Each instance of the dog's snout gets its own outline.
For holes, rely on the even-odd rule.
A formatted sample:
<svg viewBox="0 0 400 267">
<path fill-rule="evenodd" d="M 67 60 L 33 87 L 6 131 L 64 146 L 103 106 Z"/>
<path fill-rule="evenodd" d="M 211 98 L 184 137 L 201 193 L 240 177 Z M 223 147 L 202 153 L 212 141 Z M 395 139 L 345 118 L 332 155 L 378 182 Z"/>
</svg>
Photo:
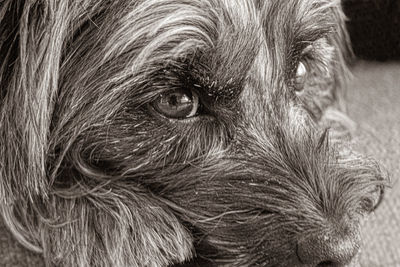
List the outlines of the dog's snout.
<svg viewBox="0 0 400 267">
<path fill-rule="evenodd" d="M 297 245 L 297 254 L 299 261 L 304 264 L 316 266 L 343 266 L 351 262 L 359 250 L 360 242 L 360 232 L 354 228 L 351 230 L 340 233 L 335 233 L 329 229 L 328 229 L 317 234 L 312 234 L 301 239 Z"/>
</svg>

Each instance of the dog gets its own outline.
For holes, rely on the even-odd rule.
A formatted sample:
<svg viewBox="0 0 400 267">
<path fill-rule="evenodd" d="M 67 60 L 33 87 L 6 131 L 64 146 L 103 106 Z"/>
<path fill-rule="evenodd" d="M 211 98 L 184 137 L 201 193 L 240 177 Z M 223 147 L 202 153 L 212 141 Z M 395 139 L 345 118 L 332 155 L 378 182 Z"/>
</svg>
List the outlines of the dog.
<svg viewBox="0 0 400 267">
<path fill-rule="evenodd" d="M 355 266 L 362 241 L 360 235 L 361 224 L 379 204 L 388 179 L 375 161 L 359 154 L 351 148 L 351 121 L 345 114 L 346 68 L 351 52 L 345 26 L 345 19 L 338 1 L 318 0 L 263 1 L 259 0 L 66 0 L 4 0 L 0 4 L 0 209 L 5 223 L 18 241 L 28 249 L 42 254 L 46 266 Z"/>
</svg>

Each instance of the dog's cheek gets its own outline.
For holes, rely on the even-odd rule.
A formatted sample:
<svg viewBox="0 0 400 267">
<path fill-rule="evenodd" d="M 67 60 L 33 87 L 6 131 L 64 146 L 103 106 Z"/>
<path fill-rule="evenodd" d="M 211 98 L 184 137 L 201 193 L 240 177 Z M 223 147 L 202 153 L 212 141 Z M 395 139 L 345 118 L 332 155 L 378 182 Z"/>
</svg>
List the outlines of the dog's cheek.
<svg viewBox="0 0 400 267">
<path fill-rule="evenodd" d="M 291 127 L 289 128 L 292 135 L 301 137 L 303 135 L 308 131 L 315 128 L 315 123 L 314 123 L 312 115 L 305 109 L 301 106 L 295 105 L 290 105 L 288 109 L 288 125 Z"/>
<path fill-rule="evenodd" d="M 136 165 L 151 164 L 153 158 L 154 160 L 160 155 L 165 153 L 165 142 L 176 138 L 174 131 L 169 128 L 164 124 L 153 120 L 149 120 L 145 114 L 138 112 L 134 114 L 121 114 L 120 116 L 105 124 L 100 124 L 93 127 L 86 132 L 82 134 L 81 143 L 76 147 L 81 155 L 92 164 L 103 166 L 107 166 L 114 171 L 118 170 L 131 163 L 136 163 Z M 160 154 L 152 154 L 152 151 L 160 151 Z"/>
<path fill-rule="evenodd" d="M 56 196 L 53 200 L 52 205 L 48 205 L 49 214 L 57 214 L 57 218 L 41 221 L 38 225 L 37 230 L 46 245 L 43 252 L 49 266 L 108 266 L 112 265 L 119 266 L 167 266 L 174 263 L 178 263 L 190 258 L 192 254 L 192 237 L 171 212 L 154 198 L 147 196 L 145 192 L 141 193 L 136 189 L 125 184 L 113 185 L 112 189 L 98 188 L 88 188 L 93 192 L 89 195 L 76 199 L 67 199 Z M 56 228 L 52 223 L 57 224 Z"/>
<path fill-rule="evenodd" d="M 195 120 L 183 122 L 177 120 L 173 121 L 165 118 L 158 118 L 144 111 L 136 111 L 130 114 L 123 114 L 104 124 L 98 124 L 81 134 L 81 138 L 74 148 L 72 160 L 84 161 L 82 165 L 87 165 L 108 172 L 114 172 L 117 176 L 123 173 L 129 176 L 141 175 L 146 171 L 152 172 L 156 169 L 164 169 L 168 165 L 185 164 L 193 159 L 220 152 L 224 149 L 228 142 L 228 127 L 223 123 L 211 118 L 199 118 Z"/>
</svg>

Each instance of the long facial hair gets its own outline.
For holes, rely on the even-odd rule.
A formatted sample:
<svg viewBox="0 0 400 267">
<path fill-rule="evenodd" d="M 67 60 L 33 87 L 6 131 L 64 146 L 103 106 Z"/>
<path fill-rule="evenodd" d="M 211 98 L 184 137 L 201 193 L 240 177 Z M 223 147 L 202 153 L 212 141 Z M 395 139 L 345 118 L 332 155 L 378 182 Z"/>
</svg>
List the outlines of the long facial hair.
<svg viewBox="0 0 400 267">
<path fill-rule="evenodd" d="M 312 225 L 322 224 L 322 213 L 358 212 L 359 202 L 373 202 L 370 187 L 382 184 L 381 172 L 375 163 L 356 156 L 345 161 L 330 144 L 328 132 L 318 129 L 316 121 L 305 111 L 291 108 L 290 88 L 285 85 L 291 71 L 291 61 L 296 55 L 296 44 L 323 39 L 321 50 L 330 52 L 331 58 L 327 59 L 315 53 L 322 63 L 329 60 L 330 86 L 326 103 L 343 110 L 343 77 L 347 48 L 342 15 L 337 5 L 329 1 L 295 1 L 275 4 L 256 1 L 171 0 L 115 1 L 19 1 L 5 0 L 0 6 L 0 53 L 0 206 L 5 223 L 17 239 L 30 250 L 43 253 L 47 266 L 168 266 L 202 254 L 200 247 L 212 248 L 214 254 L 202 255 L 229 266 L 246 266 L 254 264 L 277 265 L 290 252 L 299 232 L 313 231 Z M 148 114 L 148 103 L 165 90 L 199 83 L 215 101 L 207 107 L 210 111 L 208 117 L 195 125 L 163 123 Z M 299 99 L 297 105 L 311 111 L 322 105 L 309 106 Z M 299 218 L 298 201 L 305 203 Z M 291 123 L 298 118 L 305 124 Z M 261 251 L 268 243 L 269 251 Z M 210 119 L 218 114 L 220 120 Z"/>
</svg>

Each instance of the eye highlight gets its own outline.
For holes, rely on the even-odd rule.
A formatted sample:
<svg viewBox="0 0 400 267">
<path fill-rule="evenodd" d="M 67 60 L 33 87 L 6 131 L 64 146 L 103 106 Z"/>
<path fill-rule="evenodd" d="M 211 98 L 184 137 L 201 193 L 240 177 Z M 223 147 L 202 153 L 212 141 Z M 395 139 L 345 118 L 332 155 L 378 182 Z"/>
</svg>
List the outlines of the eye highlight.
<svg viewBox="0 0 400 267">
<path fill-rule="evenodd" d="M 306 63 L 304 63 L 300 61 L 297 66 L 296 73 L 295 75 L 293 85 L 294 83 L 294 87 L 297 92 L 301 92 L 304 88 L 305 84 L 307 80 L 308 72 L 308 70 L 305 64 Z"/>
<path fill-rule="evenodd" d="M 175 119 L 183 119 L 190 118 L 196 116 L 199 108 L 199 98 L 197 94 L 192 90 L 185 90 L 179 89 L 177 90 L 171 91 L 160 94 L 156 100 L 151 104 L 157 112 L 164 116 L 168 118 Z"/>
</svg>

